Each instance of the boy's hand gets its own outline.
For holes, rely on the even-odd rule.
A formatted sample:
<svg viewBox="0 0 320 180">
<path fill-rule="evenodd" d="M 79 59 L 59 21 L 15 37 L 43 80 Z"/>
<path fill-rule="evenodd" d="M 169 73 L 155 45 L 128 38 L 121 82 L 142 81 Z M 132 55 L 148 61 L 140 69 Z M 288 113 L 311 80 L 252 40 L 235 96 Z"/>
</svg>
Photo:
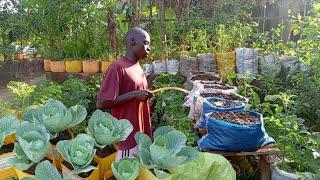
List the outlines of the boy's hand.
<svg viewBox="0 0 320 180">
<path fill-rule="evenodd" d="M 150 91 L 146 90 L 138 90 L 134 91 L 134 98 L 141 101 L 144 101 L 152 97 L 153 97 L 153 95 Z"/>
</svg>

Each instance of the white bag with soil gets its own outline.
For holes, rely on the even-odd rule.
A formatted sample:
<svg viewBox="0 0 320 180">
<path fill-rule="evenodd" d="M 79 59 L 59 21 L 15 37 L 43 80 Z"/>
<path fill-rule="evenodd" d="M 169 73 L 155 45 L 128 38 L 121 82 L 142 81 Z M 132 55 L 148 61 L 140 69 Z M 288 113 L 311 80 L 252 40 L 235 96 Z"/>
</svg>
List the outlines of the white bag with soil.
<svg viewBox="0 0 320 180">
<path fill-rule="evenodd" d="M 242 75 L 256 75 L 258 72 L 258 49 L 248 48 L 236 48 L 236 64 L 237 72 Z"/>
<path fill-rule="evenodd" d="M 280 58 L 276 55 L 267 55 L 269 56 L 260 57 L 259 59 L 259 63 L 260 73 L 265 76 L 268 77 L 274 78 L 278 76 L 281 70 L 281 65 L 279 59 Z"/>
<path fill-rule="evenodd" d="M 166 64 L 164 60 L 155 60 L 157 61 L 153 61 L 153 64 L 154 74 L 160 74 L 164 72 L 166 72 Z"/>
<path fill-rule="evenodd" d="M 300 64 L 297 57 L 289 56 L 281 56 L 280 58 L 281 68 L 282 68 L 281 70 L 284 75 L 292 75 L 298 72 L 299 68 L 299 64 Z"/>
<path fill-rule="evenodd" d="M 216 72 L 217 70 L 215 59 L 213 55 L 211 54 L 198 54 L 197 57 L 199 65 L 199 71 L 202 72 Z"/>
<path fill-rule="evenodd" d="M 154 73 L 153 66 L 152 64 L 145 64 L 143 65 L 144 71 L 146 76 L 148 76 Z"/>
<path fill-rule="evenodd" d="M 188 76 L 190 72 L 196 72 L 200 69 L 198 67 L 198 63 L 197 58 L 193 57 L 183 57 L 180 61 L 179 68 L 179 72 L 185 77 L 187 77 Z"/>
<path fill-rule="evenodd" d="M 167 67 L 166 71 L 170 74 L 176 75 L 179 71 L 179 61 L 174 59 L 170 60 L 167 60 L 166 63 L 166 69 Z"/>
</svg>

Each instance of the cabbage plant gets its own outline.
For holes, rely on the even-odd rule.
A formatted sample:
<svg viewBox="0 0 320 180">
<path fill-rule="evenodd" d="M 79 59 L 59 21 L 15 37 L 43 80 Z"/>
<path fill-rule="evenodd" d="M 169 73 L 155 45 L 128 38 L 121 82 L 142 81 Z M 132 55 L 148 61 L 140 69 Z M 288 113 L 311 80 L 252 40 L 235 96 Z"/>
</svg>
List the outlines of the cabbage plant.
<svg viewBox="0 0 320 180">
<path fill-rule="evenodd" d="M 15 133 L 16 129 L 20 124 L 20 122 L 16 116 L 9 115 L 9 116 L 2 117 L 0 120 L 0 148 L 2 147 L 5 141 L 5 137 L 9 135 L 11 135 Z"/>
<path fill-rule="evenodd" d="M 26 170 L 31 167 L 35 163 L 39 163 L 46 155 L 50 148 L 50 144 L 49 142 L 50 136 L 43 125 L 34 124 L 26 121 L 23 121 L 17 128 L 16 137 L 17 141 L 14 145 L 14 149 L 13 151 L 16 155 L 16 157 L 8 160 L 9 166 L 14 166 L 21 170 Z"/>
<path fill-rule="evenodd" d="M 29 109 L 25 110 L 24 115 L 24 120 L 39 124 L 43 124 L 46 128 L 51 134 L 52 138 L 54 138 L 58 135 L 56 134 L 59 133 L 75 126 L 84 121 L 87 115 L 87 112 L 85 107 L 81 105 L 76 105 L 69 108 L 67 108 L 64 104 L 57 100 L 50 99 L 41 107 L 33 109 Z"/>
<path fill-rule="evenodd" d="M 87 172 L 93 169 L 97 168 L 91 165 L 90 164 L 96 151 L 94 148 L 94 140 L 90 135 L 84 134 L 79 134 L 74 138 L 76 139 L 59 141 L 57 144 L 57 151 L 61 154 L 63 159 L 70 163 L 73 167 L 72 174 L 78 174 L 83 172 Z"/>
<path fill-rule="evenodd" d="M 118 180 L 135 180 L 139 173 L 139 163 L 136 159 L 132 158 L 125 158 L 117 162 L 113 162 L 111 166 L 113 174 L 116 178 Z"/>
<path fill-rule="evenodd" d="M 35 174 L 35 178 L 31 177 L 26 177 L 22 179 L 24 180 L 74 180 L 74 178 L 62 178 L 57 169 L 47 160 L 39 163 L 36 167 Z"/>
<path fill-rule="evenodd" d="M 135 134 L 135 139 L 138 145 L 139 151 L 140 163 L 149 169 L 154 169 L 155 174 L 160 178 L 163 178 L 169 176 L 169 174 L 162 170 L 164 170 L 176 167 L 187 162 L 192 161 L 197 158 L 199 152 L 198 152 L 196 148 L 186 146 L 187 136 L 180 131 L 178 131 L 171 127 L 167 126 L 162 126 L 157 129 L 153 134 L 154 142 L 151 141 L 150 137 L 145 134 L 139 132 Z"/>
<path fill-rule="evenodd" d="M 119 120 L 114 117 L 110 114 L 106 112 L 104 112 L 100 110 L 96 110 L 92 115 L 89 120 L 88 123 L 88 133 L 95 139 L 95 143 L 97 147 L 101 148 L 119 141 L 123 141 L 127 139 L 127 138 L 130 134 L 132 132 L 133 128 L 132 124 L 127 120 L 123 119 Z"/>
</svg>

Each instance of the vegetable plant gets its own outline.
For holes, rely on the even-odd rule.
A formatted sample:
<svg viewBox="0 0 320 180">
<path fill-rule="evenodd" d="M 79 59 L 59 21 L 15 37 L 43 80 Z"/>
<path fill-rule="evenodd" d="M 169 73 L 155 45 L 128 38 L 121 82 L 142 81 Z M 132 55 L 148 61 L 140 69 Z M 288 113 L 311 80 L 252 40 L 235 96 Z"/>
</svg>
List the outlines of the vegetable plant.
<svg viewBox="0 0 320 180">
<path fill-rule="evenodd" d="M 0 148 L 1 148 L 5 141 L 5 137 L 8 135 L 14 134 L 16 132 L 16 128 L 20 125 L 20 122 L 16 116 L 9 115 L 7 116 L 3 116 L 5 117 L 0 118 Z"/>
<path fill-rule="evenodd" d="M 175 167 L 184 163 L 192 161 L 197 158 L 198 152 L 196 148 L 186 146 L 187 137 L 181 132 L 174 129 L 168 126 L 162 126 L 155 131 L 153 135 L 154 141 L 152 142 L 149 136 L 139 132 L 135 134 L 135 139 L 138 145 L 140 162 L 144 166 L 149 169 L 153 169 L 158 178 L 163 178 L 170 175 L 164 171 Z"/>
<path fill-rule="evenodd" d="M 59 133 L 75 126 L 84 121 L 87 115 L 87 111 L 86 111 L 85 107 L 84 107 L 80 105 L 76 105 L 69 108 L 67 108 L 64 104 L 57 100 L 50 99 L 41 107 L 40 107 L 33 109 L 27 109 L 24 113 L 24 119 L 27 121 L 35 123 L 44 125 L 50 133 L 53 139 L 54 138 L 58 135 L 56 134 Z"/>
<path fill-rule="evenodd" d="M 61 176 L 58 171 L 50 162 L 51 161 L 46 160 L 39 163 L 36 167 L 35 174 L 35 178 L 31 177 L 26 177 L 22 179 L 25 180 L 45 180 L 43 179 L 50 180 L 74 180 L 74 178 L 65 178 L 61 177 Z"/>
<path fill-rule="evenodd" d="M 110 145 L 116 142 L 120 141 L 124 141 L 129 136 L 133 129 L 133 127 L 131 123 L 127 120 L 123 119 L 122 120 L 118 120 L 110 114 L 106 112 L 104 112 L 100 110 L 96 110 L 92 115 L 89 120 L 88 123 L 88 131 L 91 136 L 95 139 L 95 145 L 100 148 L 104 148 L 105 146 Z"/>
<path fill-rule="evenodd" d="M 70 172 L 73 174 L 77 174 L 90 171 L 97 168 L 90 164 L 96 151 L 94 148 L 94 143 L 95 143 L 94 139 L 90 136 L 86 134 L 78 134 L 75 138 L 71 140 L 67 140 L 59 141 L 57 144 L 57 151 L 61 154 L 63 159 L 70 163 L 74 169 Z"/>
<path fill-rule="evenodd" d="M 43 125 L 30 123 L 31 122 L 24 121 L 17 127 L 18 131 L 16 133 L 16 137 L 17 141 L 14 145 L 14 152 L 17 156 L 14 158 L 9 160 L 8 163 L 10 166 L 14 166 L 21 170 L 26 170 L 30 168 L 34 163 L 39 163 L 46 155 L 50 148 L 50 144 L 49 142 L 50 136 Z"/>
<path fill-rule="evenodd" d="M 125 158 L 117 162 L 113 162 L 111 166 L 114 176 L 119 180 L 135 180 L 139 173 L 139 161 L 133 158 Z"/>
</svg>

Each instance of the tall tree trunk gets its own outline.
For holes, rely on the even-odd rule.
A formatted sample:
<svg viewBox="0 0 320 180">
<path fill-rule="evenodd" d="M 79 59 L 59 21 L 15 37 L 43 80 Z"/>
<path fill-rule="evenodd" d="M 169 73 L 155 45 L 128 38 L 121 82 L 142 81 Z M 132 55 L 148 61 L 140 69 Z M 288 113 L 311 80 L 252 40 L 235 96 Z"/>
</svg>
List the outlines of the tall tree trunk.
<svg viewBox="0 0 320 180">
<path fill-rule="evenodd" d="M 120 48 L 119 41 L 117 37 L 116 31 L 117 27 L 117 25 L 115 21 L 115 16 L 113 11 L 111 9 L 108 13 L 108 27 L 107 27 L 108 29 L 110 44 L 113 49 L 114 50 L 116 54 L 116 57 L 117 59 L 120 54 Z"/>
</svg>

